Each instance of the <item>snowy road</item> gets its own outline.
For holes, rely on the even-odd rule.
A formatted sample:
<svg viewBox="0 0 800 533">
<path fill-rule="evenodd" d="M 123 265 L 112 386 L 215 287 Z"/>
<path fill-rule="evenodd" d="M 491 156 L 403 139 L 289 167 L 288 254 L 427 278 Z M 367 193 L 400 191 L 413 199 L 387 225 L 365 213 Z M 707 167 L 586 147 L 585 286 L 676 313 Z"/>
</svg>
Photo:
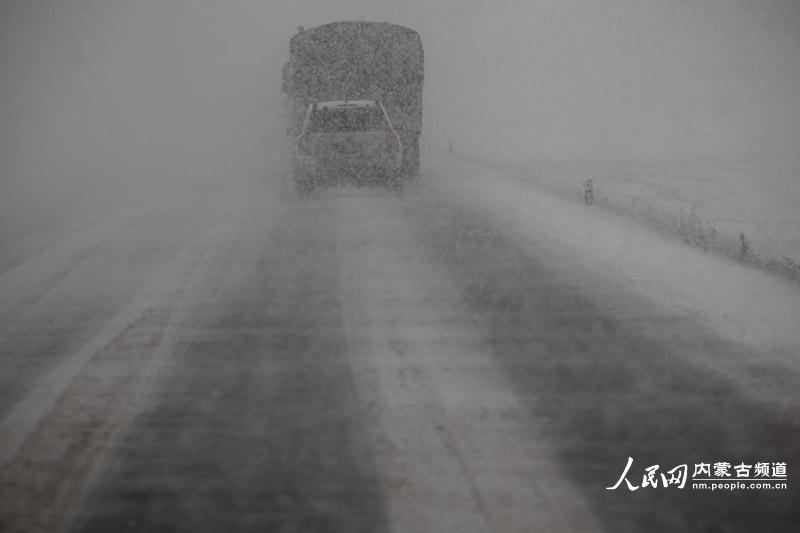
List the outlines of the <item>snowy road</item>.
<svg viewBox="0 0 800 533">
<path fill-rule="evenodd" d="M 794 531 L 800 518 L 796 469 L 800 467 L 800 414 L 796 392 L 800 370 L 785 327 L 769 334 L 779 345 L 737 342 L 713 316 L 706 321 L 678 298 L 663 302 L 637 289 L 640 279 L 621 284 L 603 266 L 560 244 L 570 233 L 522 227 L 504 218 L 511 206 L 484 195 L 482 209 L 459 187 L 458 170 L 398 194 L 378 189 L 337 188 L 298 201 L 278 179 L 207 185 L 139 205 L 73 217 L 69 223 L 35 228 L 3 246 L 0 291 L 0 531 L 318 531 L 322 532 L 709 531 Z M 700 463 L 785 462 L 788 466 L 788 490 L 705 491 L 670 487 L 605 490 L 617 481 L 629 456 L 635 458 L 628 479 L 639 485 L 645 467 Z M 790 306 L 798 304 L 797 289 L 787 284 L 782 293 Z"/>
</svg>

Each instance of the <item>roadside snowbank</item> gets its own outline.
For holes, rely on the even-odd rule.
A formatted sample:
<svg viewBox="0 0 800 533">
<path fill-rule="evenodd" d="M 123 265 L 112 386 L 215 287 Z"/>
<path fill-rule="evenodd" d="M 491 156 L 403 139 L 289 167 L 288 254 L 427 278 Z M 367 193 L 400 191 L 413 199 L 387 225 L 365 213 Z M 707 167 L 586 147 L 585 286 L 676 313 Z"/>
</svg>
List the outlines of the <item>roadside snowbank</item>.
<svg viewBox="0 0 800 533">
<path fill-rule="evenodd" d="M 595 204 L 634 219 L 651 227 L 668 236 L 675 236 L 694 246 L 742 260 L 793 279 L 800 278 L 800 154 L 767 158 L 733 161 L 708 160 L 666 163 L 581 162 L 572 163 L 499 161 L 483 157 L 464 157 L 471 162 L 534 184 L 538 188 L 569 198 L 583 199 L 583 184 L 588 178 L 592 180 Z"/>
<path fill-rule="evenodd" d="M 800 287 L 776 276 L 669 240 L 650 229 L 607 211 L 538 191 L 532 184 L 502 173 L 444 155 L 432 154 L 426 161 L 426 173 L 431 175 L 429 187 L 489 216 L 535 252 L 538 259 L 551 262 L 554 268 L 580 271 L 589 268 L 607 281 L 608 286 L 623 286 L 682 313 L 688 313 L 703 321 L 719 334 L 735 342 L 748 344 L 760 351 L 768 350 L 790 356 L 800 353 Z M 588 283 L 586 291 L 595 291 Z"/>
</svg>

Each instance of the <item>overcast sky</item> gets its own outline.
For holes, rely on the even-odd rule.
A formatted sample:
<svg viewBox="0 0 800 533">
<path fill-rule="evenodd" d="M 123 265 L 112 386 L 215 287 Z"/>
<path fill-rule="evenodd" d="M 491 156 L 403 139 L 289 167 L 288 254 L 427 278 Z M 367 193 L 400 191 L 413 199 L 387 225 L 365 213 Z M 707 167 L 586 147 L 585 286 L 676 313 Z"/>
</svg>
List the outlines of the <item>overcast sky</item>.
<svg viewBox="0 0 800 533">
<path fill-rule="evenodd" d="M 204 172 L 258 172 L 265 162 L 261 146 L 265 130 L 283 130 L 279 71 L 288 54 L 288 41 L 298 24 L 309 27 L 336 20 L 355 19 L 390 21 L 419 30 L 427 54 L 423 142 L 442 146 L 450 139 L 460 148 L 517 158 L 589 158 L 640 159 L 799 153 L 800 149 L 800 2 L 793 0 L 641 0 L 351 1 L 71 0 L 0 0 L 0 133 L 3 181 L 50 179 L 132 180 Z"/>
</svg>

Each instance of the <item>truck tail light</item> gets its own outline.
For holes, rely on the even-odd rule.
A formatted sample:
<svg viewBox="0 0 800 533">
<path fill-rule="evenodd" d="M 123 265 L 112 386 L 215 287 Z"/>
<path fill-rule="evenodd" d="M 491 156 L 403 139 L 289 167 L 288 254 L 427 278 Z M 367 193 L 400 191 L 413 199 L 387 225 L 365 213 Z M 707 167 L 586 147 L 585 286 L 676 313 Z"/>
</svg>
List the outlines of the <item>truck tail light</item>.
<svg viewBox="0 0 800 533">
<path fill-rule="evenodd" d="M 300 150 L 305 153 L 310 154 L 312 151 L 312 140 L 309 134 L 308 133 L 301 135 L 298 145 Z"/>
<path fill-rule="evenodd" d="M 399 140 L 394 132 L 388 130 L 386 137 L 386 151 L 394 151 L 399 149 L 400 145 Z"/>
</svg>

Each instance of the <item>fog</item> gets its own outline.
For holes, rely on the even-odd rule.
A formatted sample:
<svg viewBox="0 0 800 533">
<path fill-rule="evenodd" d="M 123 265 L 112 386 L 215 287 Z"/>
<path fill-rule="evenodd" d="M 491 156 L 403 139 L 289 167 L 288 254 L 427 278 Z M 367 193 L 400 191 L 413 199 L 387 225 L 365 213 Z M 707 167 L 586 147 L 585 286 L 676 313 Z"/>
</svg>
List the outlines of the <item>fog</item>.
<svg viewBox="0 0 800 533">
<path fill-rule="evenodd" d="M 800 335 L 800 179 L 800 0 L 342 0 L 0 0 L 0 531 L 459 531 L 797 531 L 798 491 L 785 473 L 800 464 Z M 417 69 L 401 72 L 414 98 L 385 90 L 385 103 L 412 103 L 391 120 L 372 103 L 334 102 L 314 110 L 370 109 L 380 124 L 354 132 L 306 128 L 290 138 L 282 71 L 296 30 L 344 20 L 386 21 L 416 29 L 426 50 L 421 163 L 416 171 Z M 336 76 L 301 67 L 292 73 L 290 88 L 351 73 L 354 62 L 336 62 Z M 340 77 L 361 99 L 386 89 L 364 70 Z M 418 54 L 416 35 L 406 36 L 405 55 Z M 667 475 L 685 467 L 680 487 Z"/>
<path fill-rule="evenodd" d="M 126 200 L 203 179 L 266 175 L 270 146 L 284 129 L 280 75 L 294 28 L 347 19 L 384 20 L 412 27 L 420 33 L 427 53 L 423 142 L 430 150 L 452 141 L 456 150 L 510 158 L 579 159 L 671 159 L 797 153 L 800 128 L 800 4 L 793 1 L 712 0 L 703 2 L 558 0 L 481 2 L 295 1 L 255 2 L 76 0 L 6 1 L 0 4 L 0 150 L 4 213 L 61 203 L 66 198 Z"/>
</svg>

